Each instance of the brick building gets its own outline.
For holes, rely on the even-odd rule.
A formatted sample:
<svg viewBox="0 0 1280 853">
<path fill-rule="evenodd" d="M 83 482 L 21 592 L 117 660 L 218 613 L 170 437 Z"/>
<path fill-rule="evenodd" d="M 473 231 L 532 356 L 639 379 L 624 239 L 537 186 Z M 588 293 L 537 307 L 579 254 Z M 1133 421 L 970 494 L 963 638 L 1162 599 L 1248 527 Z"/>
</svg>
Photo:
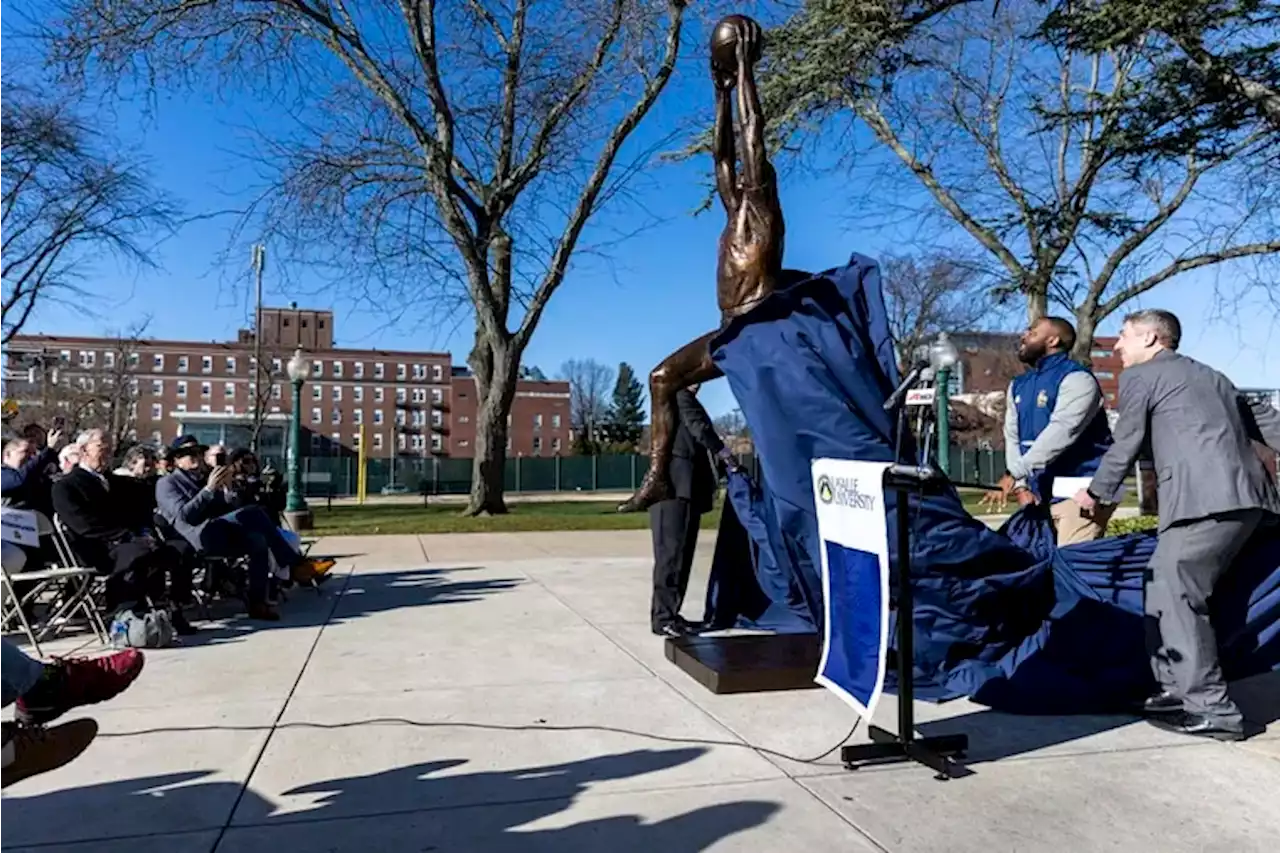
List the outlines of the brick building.
<svg viewBox="0 0 1280 853">
<path fill-rule="evenodd" d="M 1006 391 L 1011 380 L 1024 369 L 1016 354 L 1019 335 L 1014 333 L 980 333 L 969 332 L 955 334 L 951 336 L 959 351 L 960 358 L 951 383 L 951 394 L 983 394 Z M 1105 406 L 1109 409 L 1115 408 L 1122 365 L 1112 348 L 1116 342 L 1116 337 L 1097 337 L 1090 352 L 1091 367 L 1105 396 Z"/>
<path fill-rule="evenodd" d="M 312 374 L 302 389 L 301 418 L 312 455 L 356 452 L 363 426 L 368 456 L 471 456 L 474 442 L 475 385 L 467 370 L 453 367 L 448 353 L 356 349 L 335 347 L 333 312 L 290 308 L 262 309 L 262 359 L 271 381 L 259 391 L 253 332 L 242 329 L 234 342 L 212 342 L 48 336 L 17 336 L 6 349 L 5 394 L 23 407 L 49 406 L 71 394 L 92 395 L 115 383 L 130 382 L 134 437 L 141 442 L 165 443 L 184 430 L 236 444 L 244 444 L 255 419 L 261 416 L 260 448 L 268 455 L 280 453 L 292 408 L 292 391 L 285 367 L 297 347 L 312 364 Z M 569 447 L 569 390 L 567 382 L 520 382 L 511 416 L 509 451 L 519 455 L 553 455 Z"/>
</svg>

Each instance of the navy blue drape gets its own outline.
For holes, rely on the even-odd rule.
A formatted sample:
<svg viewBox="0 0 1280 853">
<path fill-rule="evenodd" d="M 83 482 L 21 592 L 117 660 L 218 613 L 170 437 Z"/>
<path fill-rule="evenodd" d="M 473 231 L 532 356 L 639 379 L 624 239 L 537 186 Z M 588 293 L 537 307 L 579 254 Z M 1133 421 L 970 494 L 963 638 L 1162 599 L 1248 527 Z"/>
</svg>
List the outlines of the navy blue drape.
<svg viewBox="0 0 1280 853">
<path fill-rule="evenodd" d="M 895 422 L 881 407 L 899 380 L 876 264 L 856 253 L 846 266 L 811 275 L 791 272 L 787 286 L 729 325 L 711 342 L 713 357 L 727 377 L 751 431 L 761 463 L 762 484 L 754 484 L 746 474 L 731 475 L 728 496 L 738 525 L 732 535 L 749 537 L 750 548 L 726 549 L 714 563 L 707 612 L 716 624 L 740 623 L 820 631 L 823 611 L 819 544 L 810 473 L 811 460 L 824 457 L 892 461 Z M 916 695 L 938 699 L 969 695 L 996 708 L 1029 713 L 1067 713 L 1113 709 L 1145 693 L 1151 685 L 1140 616 L 1142 573 L 1152 542 L 1146 537 L 1125 537 L 1054 551 L 1043 510 L 1019 514 L 999 533 L 967 514 L 954 490 L 943 495 L 911 500 Z M 1214 599 L 1227 672 L 1236 676 L 1280 666 L 1280 533 L 1268 531 L 1241 558 L 1241 566 Z M 885 494 L 891 562 L 896 561 L 896 496 Z M 754 554 L 753 572 L 736 565 L 743 552 Z"/>
</svg>

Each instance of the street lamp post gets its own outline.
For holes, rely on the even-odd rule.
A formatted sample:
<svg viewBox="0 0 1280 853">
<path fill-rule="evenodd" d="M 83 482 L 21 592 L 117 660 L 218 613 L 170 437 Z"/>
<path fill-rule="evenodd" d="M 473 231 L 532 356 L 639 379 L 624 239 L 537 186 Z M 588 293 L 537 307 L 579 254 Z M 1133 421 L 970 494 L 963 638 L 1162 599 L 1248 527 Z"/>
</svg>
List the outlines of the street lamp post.
<svg viewBox="0 0 1280 853">
<path fill-rule="evenodd" d="M 939 465 L 944 475 L 951 476 L 949 422 L 949 381 L 952 369 L 958 360 L 958 350 L 945 331 L 941 332 L 935 341 L 930 345 L 929 354 L 930 365 L 933 369 L 936 377 L 935 394 L 937 409 L 937 436 Z"/>
<path fill-rule="evenodd" d="M 303 493 L 301 455 L 302 440 L 301 415 L 302 387 L 311 370 L 311 363 L 298 348 L 287 364 L 287 373 L 292 385 L 292 408 L 289 451 L 287 467 L 288 487 L 285 516 L 290 527 L 295 531 L 311 530 L 313 519 Z"/>
</svg>

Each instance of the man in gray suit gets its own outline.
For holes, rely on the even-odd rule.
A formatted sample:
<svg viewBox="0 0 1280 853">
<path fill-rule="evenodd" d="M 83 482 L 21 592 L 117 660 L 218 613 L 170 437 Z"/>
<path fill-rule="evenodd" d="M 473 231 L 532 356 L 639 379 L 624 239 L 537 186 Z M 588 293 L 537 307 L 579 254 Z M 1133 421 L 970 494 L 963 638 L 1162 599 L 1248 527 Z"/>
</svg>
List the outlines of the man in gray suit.
<svg viewBox="0 0 1280 853">
<path fill-rule="evenodd" d="M 1280 449 L 1280 413 L 1264 404 L 1248 402 L 1224 375 L 1176 352 L 1182 331 L 1177 317 L 1168 311 L 1148 310 L 1128 315 L 1115 348 L 1125 367 L 1120 379 L 1119 415 L 1113 431 L 1114 444 L 1102 459 L 1089 487 L 1075 497 L 1086 510 L 1112 499 L 1142 449 L 1149 446 L 1156 468 L 1159 510 L 1159 541 L 1150 562 L 1151 578 L 1145 594 L 1148 622 L 1159 626 L 1159 643 L 1153 643 L 1153 669 L 1162 689 L 1143 704 L 1155 725 L 1176 732 L 1236 741 L 1244 737 L 1244 718 L 1228 695 L 1207 606 L 1214 587 L 1260 523 L 1271 523 L 1280 511 L 1280 498 L 1251 443 L 1251 438 Z"/>
</svg>

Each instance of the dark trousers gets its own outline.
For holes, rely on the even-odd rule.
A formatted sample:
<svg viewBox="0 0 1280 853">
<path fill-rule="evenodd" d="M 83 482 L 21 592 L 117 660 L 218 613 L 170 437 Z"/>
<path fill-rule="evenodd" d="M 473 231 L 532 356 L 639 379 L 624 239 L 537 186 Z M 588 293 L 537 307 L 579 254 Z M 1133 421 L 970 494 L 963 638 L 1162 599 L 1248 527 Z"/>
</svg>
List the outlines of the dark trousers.
<svg viewBox="0 0 1280 853">
<path fill-rule="evenodd" d="M 696 548 L 701 513 L 696 511 L 689 500 L 673 499 L 654 504 L 649 511 L 654 554 L 653 591 L 651 610 L 651 626 L 655 629 L 676 622 L 684 600 Z"/>
<path fill-rule="evenodd" d="M 211 520 L 201 529 L 200 550 L 211 556 L 227 559 L 248 558 L 248 582 L 247 597 L 252 603 L 266 600 L 270 573 L 270 555 L 283 567 L 291 568 L 302 559 L 281 535 L 279 529 L 259 506 L 248 506 Z"/>
<path fill-rule="evenodd" d="M 133 604 L 142 608 L 148 599 L 157 604 L 169 601 L 181 605 L 189 603 L 192 596 L 193 550 L 168 542 L 162 542 L 151 539 L 133 539 L 113 545 L 107 550 L 114 568 L 107 582 L 107 610 L 114 610 L 123 605 Z"/>
<path fill-rule="evenodd" d="M 1146 611 L 1154 673 L 1163 688 L 1183 700 L 1183 709 L 1228 723 L 1239 723 L 1242 718 L 1239 708 L 1228 696 L 1226 681 L 1219 663 L 1216 637 L 1210 621 L 1209 601 L 1214 588 L 1265 516 L 1260 508 L 1226 513 L 1172 525 L 1161 532 L 1149 565 L 1151 578 L 1146 590 Z"/>
</svg>

